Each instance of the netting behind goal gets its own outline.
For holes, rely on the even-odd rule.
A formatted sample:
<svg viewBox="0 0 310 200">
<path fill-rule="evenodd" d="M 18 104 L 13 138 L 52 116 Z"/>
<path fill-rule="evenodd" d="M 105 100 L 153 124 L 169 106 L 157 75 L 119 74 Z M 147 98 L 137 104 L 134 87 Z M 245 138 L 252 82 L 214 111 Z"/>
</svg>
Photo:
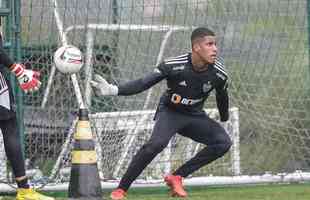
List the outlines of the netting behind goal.
<svg viewBox="0 0 310 200">
<path fill-rule="evenodd" d="M 118 180 L 124 174 L 129 162 L 137 151 L 143 144 L 147 142 L 150 137 L 154 124 L 154 119 L 155 110 L 139 110 L 135 111 L 106 112 L 91 114 L 90 118 L 92 126 L 92 130 L 95 136 L 95 145 L 98 158 L 98 166 L 102 180 L 109 181 Z M 176 135 L 171 141 L 166 149 L 155 158 L 139 177 L 140 182 L 153 181 L 160 181 L 164 175 L 169 173 L 189 159 L 205 146 L 183 137 Z M 239 129 L 238 108 L 230 108 L 231 118 L 224 128 L 228 131 L 233 142 L 232 149 L 225 157 L 195 173 L 193 176 L 200 176 L 209 174 L 218 175 L 240 175 Z M 51 174 L 50 178 L 64 182 L 68 181 L 70 168 L 71 154 L 73 146 L 73 138 L 74 128 L 72 128 L 67 136 L 66 141 L 63 146 L 60 154 Z M 219 120 L 219 115 L 217 109 L 209 109 L 205 111 L 215 120 Z M 71 127 L 74 127 L 77 121 L 74 120 Z"/>
<path fill-rule="evenodd" d="M 143 124 L 143 128 L 132 128 L 132 123 L 151 122 L 148 112 L 155 109 L 161 93 L 165 88 L 164 81 L 148 91 L 129 97 L 111 97 L 99 98 L 93 95 L 89 86 L 89 81 L 94 73 L 99 73 L 113 83 L 120 83 L 141 77 L 154 69 L 155 65 L 163 59 L 190 51 L 190 34 L 194 27 L 206 26 L 217 32 L 219 50 L 230 76 L 230 90 L 231 107 L 236 107 L 239 111 L 240 156 L 234 157 L 231 152 L 222 159 L 198 172 L 193 176 L 220 175 L 236 175 L 232 167 L 240 163 L 240 175 L 258 175 L 267 172 L 274 174 L 283 174 L 310 170 L 309 127 L 310 123 L 309 108 L 309 12 L 306 0 L 248 0 L 219 0 L 215 1 L 203 0 L 132 0 L 126 1 L 108 0 L 68 1 L 64 0 L 32 1 L 22 0 L 22 57 L 24 62 L 39 70 L 43 76 L 42 87 L 39 92 L 24 97 L 24 111 L 28 113 L 25 119 L 25 154 L 29 169 L 38 168 L 46 178 L 61 176 L 54 164 L 64 163 L 59 168 L 70 167 L 70 159 L 65 149 L 69 149 L 70 129 L 75 118 L 78 105 L 70 77 L 55 71 L 52 62 L 52 56 L 56 48 L 65 43 L 77 45 L 85 54 L 85 65 L 77 76 L 82 93 L 94 119 L 92 126 L 98 138 L 97 148 L 101 156 L 99 162 L 102 178 L 119 178 L 132 155 L 147 139 L 151 125 Z M 158 158 L 160 164 L 146 170 L 140 178 L 154 177 L 173 169 L 194 153 L 193 149 L 202 148 L 182 138 L 177 137 L 172 140 L 170 148 Z M 213 95 L 204 107 L 211 109 L 216 108 Z M 112 128 L 109 123 L 115 119 L 123 121 Z M 176 155 L 174 160 L 165 160 L 172 154 Z M 141 111 L 133 119 L 129 115 Z M 107 119 L 108 113 L 114 113 L 112 118 Z M 119 115 L 127 112 L 125 119 Z"/>
</svg>

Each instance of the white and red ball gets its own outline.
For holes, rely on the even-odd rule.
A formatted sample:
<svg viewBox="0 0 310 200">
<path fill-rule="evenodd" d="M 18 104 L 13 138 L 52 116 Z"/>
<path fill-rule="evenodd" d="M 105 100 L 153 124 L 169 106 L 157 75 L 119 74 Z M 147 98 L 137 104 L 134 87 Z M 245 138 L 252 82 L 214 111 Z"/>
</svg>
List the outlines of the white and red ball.
<svg viewBox="0 0 310 200">
<path fill-rule="evenodd" d="M 54 62 L 57 69 L 61 72 L 67 74 L 71 74 L 79 72 L 83 65 L 83 56 L 81 51 L 76 47 L 72 45 L 66 45 L 59 48 L 58 48 L 54 54 Z"/>
</svg>

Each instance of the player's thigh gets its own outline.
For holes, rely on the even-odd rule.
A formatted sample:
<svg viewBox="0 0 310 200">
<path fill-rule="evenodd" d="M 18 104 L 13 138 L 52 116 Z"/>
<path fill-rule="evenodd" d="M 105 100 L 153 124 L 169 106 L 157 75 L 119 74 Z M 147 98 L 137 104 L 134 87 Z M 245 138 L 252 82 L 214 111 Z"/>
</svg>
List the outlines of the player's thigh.
<svg viewBox="0 0 310 200">
<path fill-rule="evenodd" d="M 192 117 L 189 121 L 188 125 L 184 128 L 181 130 L 180 134 L 186 137 L 190 138 L 195 141 L 201 143 L 208 145 L 218 143 L 223 143 L 230 142 L 230 139 L 227 133 L 223 127 L 218 123 L 214 120 L 212 119 L 207 116 L 202 116 L 204 117 Z"/>
<path fill-rule="evenodd" d="M 157 115 L 156 120 L 149 143 L 162 143 L 162 145 L 168 144 L 170 140 L 178 131 L 184 127 L 186 120 L 180 114 L 173 111 L 167 110 L 169 109 L 165 109 L 156 114 Z"/>
</svg>

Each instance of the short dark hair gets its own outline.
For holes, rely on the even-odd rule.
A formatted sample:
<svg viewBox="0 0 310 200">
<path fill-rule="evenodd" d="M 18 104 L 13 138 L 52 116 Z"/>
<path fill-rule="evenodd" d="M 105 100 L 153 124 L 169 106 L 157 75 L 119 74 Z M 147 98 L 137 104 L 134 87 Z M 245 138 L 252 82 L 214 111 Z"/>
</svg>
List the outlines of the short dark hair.
<svg viewBox="0 0 310 200">
<path fill-rule="evenodd" d="M 206 36 L 215 36 L 215 33 L 211 30 L 207 28 L 203 27 L 199 27 L 195 29 L 194 29 L 191 35 L 191 42 L 193 45 L 193 41 L 199 38 L 202 38 Z"/>
</svg>

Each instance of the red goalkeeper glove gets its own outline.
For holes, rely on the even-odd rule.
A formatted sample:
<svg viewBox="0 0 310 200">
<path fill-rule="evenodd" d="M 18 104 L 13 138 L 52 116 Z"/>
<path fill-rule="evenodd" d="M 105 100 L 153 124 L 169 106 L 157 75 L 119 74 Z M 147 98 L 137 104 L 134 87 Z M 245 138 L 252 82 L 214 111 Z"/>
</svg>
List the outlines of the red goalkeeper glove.
<svg viewBox="0 0 310 200">
<path fill-rule="evenodd" d="M 22 64 L 14 63 L 10 68 L 10 69 L 16 76 L 18 80 L 20 86 L 23 91 L 27 93 L 27 92 L 31 91 L 30 92 L 38 90 L 41 84 L 40 80 L 39 82 L 40 73 L 36 71 L 25 69 L 25 66 Z"/>
</svg>

